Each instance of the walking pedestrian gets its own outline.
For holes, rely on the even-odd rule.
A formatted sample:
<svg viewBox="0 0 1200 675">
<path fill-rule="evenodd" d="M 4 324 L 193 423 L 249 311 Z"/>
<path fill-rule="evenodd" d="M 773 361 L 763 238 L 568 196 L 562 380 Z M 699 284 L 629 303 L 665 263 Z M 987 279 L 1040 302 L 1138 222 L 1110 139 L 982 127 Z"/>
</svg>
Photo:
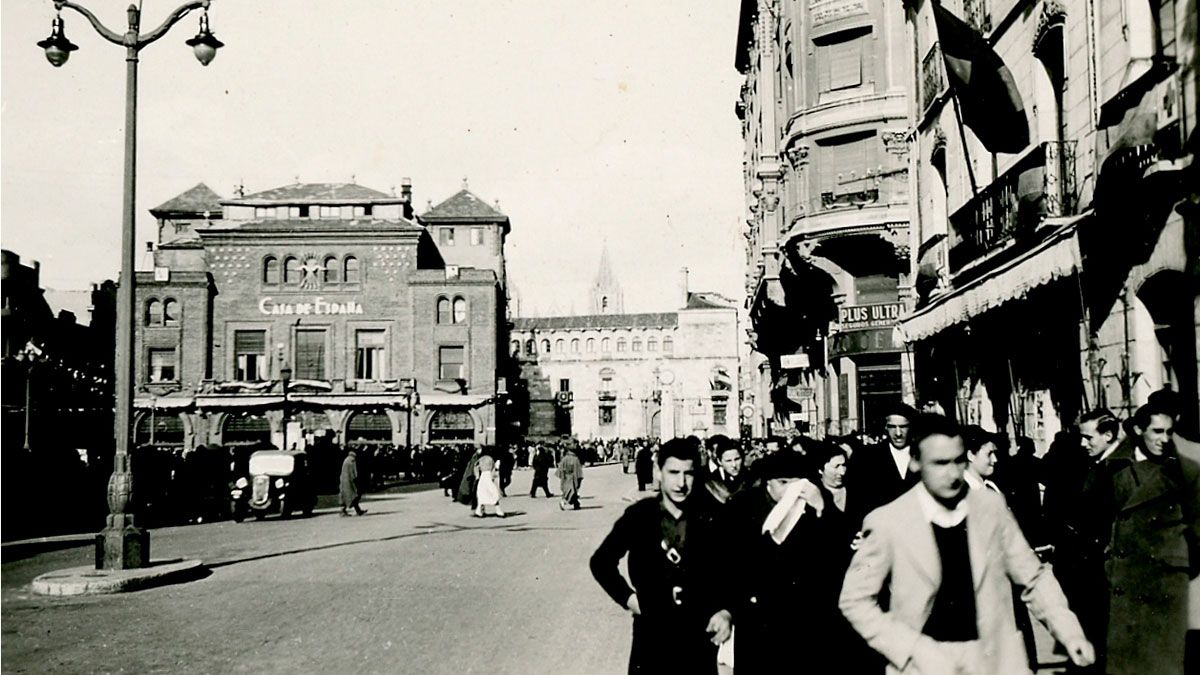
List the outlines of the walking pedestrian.
<svg viewBox="0 0 1200 675">
<path fill-rule="evenodd" d="M 479 457 L 475 468 L 476 478 L 476 497 L 473 515 L 481 518 L 485 516 L 489 507 L 493 509 L 496 515 L 502 518 L 506 515 L 504 510 L 500 503 L 502 492 L 499 474 L 498 461 L 488 452 L 483 452 Z"/>
<path fill-rule="evenodd" d="M 652 484 L 653 480 L 653 465 L 654 463 L 652 447 L 648 443 L 642 445 L 638 450 L 635 460 L 635 471 L 638 484 L 638 492 L 645 491 L 647 486 Z"/>
<path fill-rule="evenodd" d="M 341 506 L 340 515 L 345 516 L 351 515 L 348 509 L 352 509 L 355 515 L 361 516 L 368 511 L 358 506 L 361 499 L 357 458 L 357 452 L 354 447 L 350 447 L 342 464 L 339 485 L 339 493 Z"/>
<path fill-rule="evenodd" d="M 553 458 L 548 449 L 540 447 L 535 452 L 532 461 L 533 475 L 530 492 L 530 497 L 535 499 L 537 490 L 541 488 L 547 498 L 551 498 L 555 495 L 549 491 L 548 480 L 549 472 L 553 465 Z"/>
<path fill-rule="evenodd" d="M 608 595 L 633 616 L 633 634 L 628 673 L 642 675 L 676 673 L 709 675 L 717 672 L 717 646 L 728 639 L 731 629 L 731 614 L 721 606 L 712 529 L 692 520 L 688 498 L 694 486 L 696 468 L 700 461 L 698 448 L 684 439 L 674 439 L 662 445 L 658 460 L 663 484 L 659 497 L 642 499 L 627 508 L 589 560 L 592 574 Z M 619 563 L 625 557 L 628 580 L 620 574 Z"/>
<path fill-rule="evenodd" d="M 473 512 L 478 506 L 476 488 L 478 471 L 477 465 L 482 453 L 482 448 L 476 447 L 464 465 L 458 491 L 458 501 L 469 506 Z"/>
<path fill-rule="evenodd" d="M 918 482 L 918 475 L 911 469 L 910 426 L 917 413 L 909 406 L 899 403 L 889 409 L 885 417 L 884 428 L 887 438 L 883 443 L 865 447 L 862 451 L 854 453 L 849 461 L 847 484 L 853 488 L 858 499 L 854 505 L 854 518 L 860 521 L 874 509 L 888 503 L 903 494 Z"/>
<path fill-rule="evenodd" d="M 583 478 L 583 466 L 574 447 L 567 447 L 558 466 L 557 472 L 560 482 L 560 490 L 561 496 L 560 509 L 565 510 L 569 507 L 575 510 L 581 509 L 579 491 Z"/>
<path fill-rule="evenodd" d="M 1174 418 L 1164 407 L 1148 403 L 1137 410 L 1132 420 L 1130 435 L 1109 461 L 1114 462 L 1108 491 L 1102 498 L 1110 524 L 1111 539 L 1107 548 L 1106 570 L 1110 589 L 1110 614 L 1107 649 L 1107 672 L 1111 675 L 1154 673 L 1158 675 L 1183 675 L 1188 622 L 1188 583 L 1200 563 L 1193 552 L 1200 537 L 1200 464 L 1178 454 L 1172 443 Z"/>
<path fill-rule="evenodd" d="M 1027 656 L 1013 618 L 1010 580 L 1025 588 L 1020 597 L 1043 619 L 1077 665 L 1091 664 L 1095 655 L 1049 567 L 1041 563 L 1024 538 L 1001 497 L 990 490 L 967 490 L 963 476 L 967 459 L 961 431 L 955 423 L 935 415 L 919 419 L 910 464 L 921 481 L 899 498 L 869 514 L 864 522 L 864 535 L 845 578 L 839 602 L 842 612 L 869 645 L 888 659 L 890 673 L 1006 675 L 1029 672 Z M 888 608 L 880 606 L 880 593 L 891 588 Z"/>
</svg>

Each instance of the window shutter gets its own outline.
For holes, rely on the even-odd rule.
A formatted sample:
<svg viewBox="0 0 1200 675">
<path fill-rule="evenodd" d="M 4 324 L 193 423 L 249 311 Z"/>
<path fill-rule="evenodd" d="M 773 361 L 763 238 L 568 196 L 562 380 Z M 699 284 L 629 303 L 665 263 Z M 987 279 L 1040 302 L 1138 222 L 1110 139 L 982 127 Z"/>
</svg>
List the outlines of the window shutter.
<svg viewBox="0 0 1200 675">
<path fill-rule="evenodd" d="M 295 370 L 297 379 L 324 379 L 324 364 L 325 331 L 303 330 L 296 333 L 296 359 Z"/>
<path fill-rule="evenodd" d="M 862 84 L 862 38 L 858 37 L 844 42 L 835 43 L 829 46 L 829 90 L 835 90 L 856 87 Z"/>
<path fill-rule="evenodd" d="M 265 331 L 245 330 L 247 331 L 235 331 L 234 341 L 235 343 L 235 353 L 240 354 L 261 354 L 265 353 Z"/>
</svg>

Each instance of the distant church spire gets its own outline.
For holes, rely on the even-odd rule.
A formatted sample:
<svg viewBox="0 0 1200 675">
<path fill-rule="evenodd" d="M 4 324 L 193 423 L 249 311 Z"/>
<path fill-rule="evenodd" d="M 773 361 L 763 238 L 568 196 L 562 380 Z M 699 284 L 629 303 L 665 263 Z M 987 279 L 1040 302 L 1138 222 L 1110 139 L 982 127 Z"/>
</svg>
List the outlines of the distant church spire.
<svg viewBox="0 0 1200 675">
<path fill-rule="evenodd" d="M 612 270 L 606 241 L 602 248 L 597 274 L 592 284 L 590 302 L 590 313 L 595 314 L 620 314 L 624 313 L 622 290 Z"/>
</svg>

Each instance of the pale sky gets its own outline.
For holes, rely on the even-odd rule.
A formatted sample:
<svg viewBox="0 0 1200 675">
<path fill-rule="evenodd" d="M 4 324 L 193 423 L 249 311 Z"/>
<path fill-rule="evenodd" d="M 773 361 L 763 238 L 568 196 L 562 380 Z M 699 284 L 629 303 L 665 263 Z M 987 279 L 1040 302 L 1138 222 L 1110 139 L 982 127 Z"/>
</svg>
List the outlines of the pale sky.
<svg viewBox="0 0 1200 675">
<path fill-rule="evenodd" d="M 206 69 L 183 43 L 198 27 L 195 12 L 142 52 L 139 87 L 138 265 L 154 227 L 148 210 L 202 181 L 226 198 L 240 181 L 250 193 L 295 182 L 355 182 L 385 191 L 411 176 L 418 213 L 455 193 L 468 176 L 471 190 L 509 215 L 513 226 L 507 250 L 510 278 L 521 294 L 523 314 L 584 311 L 603 242 L 607 242 L 628 311 L 673 310 L 680 266 L 690 267 L 693 290 L 714 290 L 740 299 L 743 258 L 740 124 L 733 113 L 741 78 L 733 66 L 739 2 L 680 0 L 481 0 L 460 3 L 448 0 L 213 0 L 210 28 L 226 45 Z M 101 39 L 79 14 L 63 10 L 67 36 L 80 48 L 62 68 L 53 69 L 35 43 L 48 35 L 54 6 L 49 0 L 5 1 L 0 18 L 0 240 L 5 248 L 41 262 L 44 287 L 77 289 L 116 275 L 119 266 L 124 98 L 124 50 Z M 111 29 L 124 32 L 126 0 L 83 0 Z M 143 32 L 157 26 L 181 0 L 143 0 Z"/>
</svg>

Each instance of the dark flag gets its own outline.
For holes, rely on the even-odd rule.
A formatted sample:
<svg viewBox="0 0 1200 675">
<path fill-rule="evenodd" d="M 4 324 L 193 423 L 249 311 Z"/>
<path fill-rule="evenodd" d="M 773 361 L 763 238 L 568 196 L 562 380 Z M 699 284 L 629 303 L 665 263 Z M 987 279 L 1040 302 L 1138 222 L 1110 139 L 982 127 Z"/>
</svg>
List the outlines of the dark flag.
<svg viewBox="0 0 1200 675">
<path fill-rule="evenodd" d="M 986 148 L 993 152 L 1016 153 L 1028 146 L 1030 141 L 1029 126 L 1018 89 L 1011 73 L 1001 58 L 980 34 L 935 1 L 933 10 L 951 92 L 958 100 L 963 123 L 970 127 Z"/>
</svg>

